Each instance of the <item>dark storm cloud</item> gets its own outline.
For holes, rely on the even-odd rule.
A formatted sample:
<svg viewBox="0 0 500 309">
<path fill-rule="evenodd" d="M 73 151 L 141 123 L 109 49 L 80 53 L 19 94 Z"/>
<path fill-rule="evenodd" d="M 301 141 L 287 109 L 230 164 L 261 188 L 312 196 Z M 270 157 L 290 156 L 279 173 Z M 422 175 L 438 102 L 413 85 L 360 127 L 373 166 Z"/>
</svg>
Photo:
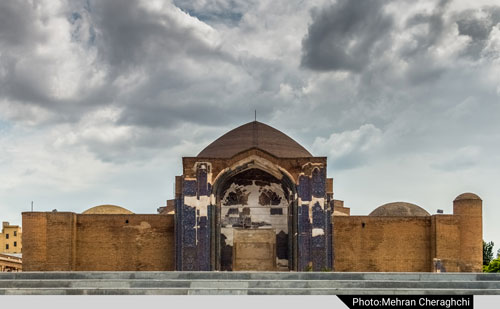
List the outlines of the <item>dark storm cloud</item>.
<svg viewBox="0 0 500 309">
<path fill-rule="evenodd" d="M 36 5 L 27 1 L 0 1 L 0 71 L 4 71 L 0 75 L 0 97 L 7 98 L 11 97 L 24 102 L 33 102 L 42 101 L 44 102 L 48 100 L 44 90 L 46 86 L 43 69 L 38 67 L 22 67 L 23 56 L 27 55 L 27 51 L 34 49 L 39 44 L 43 43 L 46 39 L 46 34 L 40 30 L 37 24 L 38 18 L 36 14 Z"/>
<path fill-rule="evenodd" d="M 362 71 L 372 58 L 376 56 L 377 49 L 382 48 L 389 37 L 393 19 L 384 12 L 384 5 L 388 2 L 383 0 L 365 1 L 357 1 L 341 0 L 333 5 L 313 14 L 313 23 L 309 26 L 308 33 L 302 43 L 302 65 L 311 69 L 320 71 L 337 70 L 344 70 L 358 72 Z"/>
<path fill-rule="evenodd" d="M 382 0 L 364 2 L 358 1 L 340 1 L 333 5 L 312 13 L 312 22 L 302 43 L 302 65 L 311 69 L 319 71 L 329 71 L 344 70 L 358 73 L 362 71 L 368 76 L 361 77 L 365 79 L 370 76 L 373 70 L 378 70 L 376 63 L 382 63 L 387 51 L 391 52 L 396 44 L 396 38 L 392 37 L 394 34 L 411 33 L 412 43 L 403 45 L 397 52 L 397 56 L 411 66 L 407 76 L 411 82 L 418 84 L 426 80 L 430 81 L 436 79 L 443 73 L 441 67 L 435 65 L 429 54 L 432 48 L 441 44 L 443 38 L 450 30 L 450 24 L 444 17 L 450 1 L 446 0 L 437 1 L 430 13 L 426 11 L 418 12 L 410 15 L 403 24 L 403 29 L 398 28 L 395 22 L 398 16 L 386 12 L 385 7 L 392 2 Z M 419 26 L 425 31 L 412 31 Z M 374 69 L 364 70 L 370 65 L 375 65 Z M 385 67 L 392 63 L 383 63 Z"/>
<path fill-rule="evenodd" d="M 470 41 L 462 54 L 465 56 L 476 60 L 481 58 L 483 50 L 487 46 L 489 37 L 492 30 L 500 21 L 500 7 L 487 6 L 479 10 L 474 10 L 470 9 L 459 13 L 455 18 L 458 29 L 460 35 L 469 37 Z"/>
<path fill-rule="evenodd" d="M 101 57 L 116 74 L 124 73 L 123 70 L 134 69 L 143 66 L 153 69 L 175 61 L 177 57 L 185 55 L 196 58 L 203 58 L 218 57 L 217 47 L 209 46 L 203 39 L 193 26 L 181 25 L 176 18 L 174 10 L 170 10 L 169 15 L 163 11 L 147 10 L 134 0 L 112 0 L 110 1 L 92 1 L 90 5 L 91 15 L 91 21 L 97 33 L 95 41 Z"/>
<path fill-rule="evenodd" d="M 242 72 L 234 71 L 227 74 L 214 72 L 200 72 L 194 76 L 180 72 L 164 70 L 150 75 L 151 80 L 138 88 L 128 97 L 123 97 L 122 105 L 126 107 L 119 119 L 119 123 L 143 127 L 156 128 L 169 128 L 178 126 L 183 123 L 190 123 L 194 125 L 201 125 L 218 126 L 235 122 L 246 121 L 252 118 L 254 109 L 258 110 L 260 114 L 271 114 L 281 105 L 271 96 L 275 93 L 270 94 L 263 89 L 263 81 L 267 81 L 266 86 L 275 85 L 276 81 L 269 77 L 268 68 L 273 67 L 278 70 L 275 65 L 269 63 L 269 66 L 260 70 L 254 68 L 255 79 L 250 79 L 244 84 L 236 84 L 227 79 L 232 75 L 238 75 Z"/>
<path fill-rule="evenodd" d="M 43 33 L 39 32 L 35 23 L 36 21 L 35 15 L 36 5 L 37 4 L 26 1 L 21 0 L 17 1 L 0 1 L 0 41 L 4 46 L 6 45 L 11 48 L 19 46 L 32 45 L 44 39 Z"/>
<path fill-rule="evenodd" d="M 70 1 L 53 16 L 42 16 L 36 6 L 23 1 L 7 1 L 0 3 L 0 85 L 0 96 L 16 103 L 12 108 L 19 108 L 17 119 L 22 119 L 21 113 L 25 113 L 25 119 L 30 119 L 29 106 L 38 106 L 53 113 L 51 122 L 77 122 L 81 117 L 97 108 L 117 104 L 123 111 L 125 120 L 137 119 L 134 125 L 154 127 L 158 125 L 156 121 L 157 109 L 140 109 L 144 102 L 154 102 L 161 107 L 169 104 L 171 113 L 163 114 L 162 126 L 169 126 L 178 119 L 178 115 L 185 115 L 185 121 L 190 119 L 181 104 L 201 95 L 195 88 L 206 88 L 208 83 L 214 89 L 222 88 L 213 79 L 220 83 L 224 81 L 207 73 L 207 64 L 218 68 L 223 63 L 235 61 L 231 56 L 221 51 L 216 42 L 212 42 L 207 35 L 212 30 L 202 23 L 186 16 L 166 1 L 161 9 L 146 8 L 136 1 Z M 54 43 L 47 39 L 53 34 L 44 27 L 55 17 L 62 17 L 68 21 L 71 41 L 58 41 L 63 52 L 59 55 L 48 56 L 37 54 L 35 46 L 54 49 Z M 60 63 L 70 62 L 75 60 L 74 76 L 77 88 L 72 96 L 60 97 L 52 90 L 65 87 L 65 80 L 52 78 L 60 72 L 64 75 L 70 72 L 60 67 Z M 97 58 L 88 61 L 73 54 L 70 60 L 65 52 L 70 49 L 81 52 L 83 57 L 96 53 Z M 143 85 L 122 83 L 135 75 L 139 76 Z M 87 80 L 96 78 L 102 81 L 94 85 L 88 85 Z M 197 68 L 206 72 L 198 75 Z M 133 115 L 138 110 L 142 111 L 141 115 Z M 184 101 L 174 101 L 182 97 Z M 211 108 L 207 103 L 205 110 Z M 54 80 L 61 84 L 54 85 Z M 188 64 L 191 68 L 185 69 Z"/>
<path fill-rule="evenodd" d="M 347 4 L 342 1 L 335 5 L 325 7 L 318 13 L 312 14 L 312 22 L 302 44 L 302 64 L 315 71 L 349 71 L 356 74 L 322 74 L 315 86 L 320 90 L 310 94 L 307 99 L 316 103 L 313 112 L 321 119 L 310 125 L 326 127 L 317 130 L 323 139 L 317 139 L 315 143 L 316 153 L 331 152 L 330 158 L 337 169 L 359 167 L 368 157 L 371 163 L 386 155 L 409 155 L 428 149 L 452 153 L 467 146 L 478 146 L 478 135 L 471 132 L 478 132 L 490 136 L 497 126 L 491 116 L 499 114 L 498 97 L 500 89 L 492 67 L 496 65 L 484 52 L 498 53 L 498 47 L 492 43 L 492 29 L 498 24 L 495 15 L 499 7 L 459 12 L 454 12 L 450 1 L 435 1 L 434 6 L 424 9 L 409 2 L 378 2 L 379 9 L 373 9 L 375 16 L 382 15 L 383 19 L 392 20 L 384 34 L 375 34 L 373 47 L 367 49 L 368 57 L 358 56 L 359 63 L 349 66 L 350 60 L 354 61 L 349 48 L 349 39 L 363 41 L 363 35 L 357 36 L 352 35 L 349 20 L 340 13 Z M 357 145 L 346 155 L 341 152 L 352 145 L 355 138 L 339 139 L 343 133 L 359 131 L 365 124 L 372 124 L 383 132 L 384 147 L 377 153 L 370 152 L 364 157 L 363 145 Z M 477 159 L 474 153 L 465 152 L 461 156 L 431 165 L 438 170 L 458 171 Z M 482 57 L 482 62 L 471 62 L 460 57 L 477 41 L 480 45 L 478 57 Z M 346 29 L 342 32 L 334 26 L 339 18 Z M 470 44 L 464 40 L 464 36 L 471 36 Z M 404 9 L 406 14 L 397 14 Z M 312 59 L 311 55 L 316 55 L 317 59 Z M 469 102 L 478 102 L 476 106 Z M 324 138 L 331 143 L 324 143 Z M 330 136 L 324 134 L 330 131 Z M 312 60 L 316 66 L 311 65 Z"/>
<path fill-rule="evenodd" d="M 62 47 L 54 53 L 57 48 L 51 40 L 55 30 L 53 26 L 54 17 L 62 17 L 46 10 L 44 3 L 19 0 L 21 1 L 0 1 L 0 98 L 10 103 L 11 114 L 15 114 L 14 120 L 32 122 L 38 117 L 32 108 L 40 108 L 44 111 L 49 111 L 53 113 L 51 117 L 41 122 L 34 122 L 43 125 L 55 122 L 76 121 L 82 114 L 109 99 L 110 87 L 92 89 L 92 91 L 86 91 L 77 96 L 60 97 L 57 92 L 64 89 L 64 77 L 56 78 L 59 72 L 62 76 L 69 72 L 62 69 L 61 65 L 70 62 L 74 59 L 68 59 L 63 41 L 56 41 Z M 77 24 L 76 20 L 82 18 L 75 15 L 72 24 Z M 58 13 L 63 15 L 65 10 L 63 6 Z M 79 74 L 81 68 L 77 68 L 73 73 Z M 82 88 L 86 87 L 82 83 Z"/>
<path fill-rule="evenodd" d="M 224 67 L 230 69 L 236 60 L 221 49 L 217 42 L 211 41 L 203 31 L 216 33 L 213 29 L 191 17 L 186 16 L 173 5 L 163 10 L 149 10 L 136 1 L 119 1 L 91 1 L 87 9 L 90 24 L 96 33 L 94 41 L 98 51 L 100 64 L 108 68 L 108 79 L 110 84 L 137 74 L 139 78 L 138 82 L 125 86 L 114 86 L 116 90 L 114 102 L 123 110 L 117 123 L 151 128 L 162 127 L 170 128 L 181 122 L 204 124 L 217 124 L 214 116 L 229 113 L 222 103 L 228 100 L 223 95 L 230 97 L 233 90 L 224 88 L 231 76 L 218 71 Z"/>
<path fill-rule="evenodd" d="M 426 54 L 430 48 L 439 44 L 446 30 L 444 16 L 449 0 L 441 0 L 436 5 L 432 13 L 418 13 L 408 19 L 406 23 L 406 30 L 411 30 L 411 28 L 422 25 L 426 26 L 426 31 L 422 33 L 412 35 L 416 43 L 415 46 L 407 47 L 402 50 L 401 55 L 405 58 L 418 57 Z"/>
</svg>

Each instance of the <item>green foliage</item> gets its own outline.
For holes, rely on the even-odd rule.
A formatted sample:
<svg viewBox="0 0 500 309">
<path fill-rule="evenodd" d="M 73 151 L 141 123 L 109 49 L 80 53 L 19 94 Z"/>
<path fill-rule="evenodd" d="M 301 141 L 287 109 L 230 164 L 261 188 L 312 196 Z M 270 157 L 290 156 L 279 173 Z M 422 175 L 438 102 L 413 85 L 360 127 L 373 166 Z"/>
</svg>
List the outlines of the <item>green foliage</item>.
<svg viewBox="0 0 500 309">
<path fill-rule="evenodd" d="M 500 273 L 500 257 L 498 257 L 490 262 L 489 265 L 485 266 L 483 266 L 483 272 L 492 273 Z"/>
<path fill-rule="evenodd" d="M 489 264 L 493 259 L 493 251 L 494 243 L 493 241 L 487 242 L 486 243 L 483 239 L 483 265 L 489 265 Z"/>
</svg>

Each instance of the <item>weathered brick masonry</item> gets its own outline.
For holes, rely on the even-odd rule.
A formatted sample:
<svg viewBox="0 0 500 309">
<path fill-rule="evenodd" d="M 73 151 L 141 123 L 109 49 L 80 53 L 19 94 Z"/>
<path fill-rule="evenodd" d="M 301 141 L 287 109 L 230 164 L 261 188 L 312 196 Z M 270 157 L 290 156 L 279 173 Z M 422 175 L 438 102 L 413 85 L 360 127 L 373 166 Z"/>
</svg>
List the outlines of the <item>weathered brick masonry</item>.
<svg viewBox="0 0 500 309">
<path fill-rule="evenodd" d="M 455 272 L 481 272 L 482 268 L 482 201 L 475 195 L 468 192 L 457 197 L 453 203 L 454 215 L 438 215 L 413 217 L 409 216 L 334 216 L 334 223 L 335 271 L 383 271 L 412 272 L 427 272 L 434 271 L 434 260 L 439 259 L 443 267 L 440 271 Z"/>
<path fill-rule="evenodd" d="M 23 254 L 24 271 L 116 271 L 139 270 L 147 271 L 162 270 L 174 270 L 174 228 L 173 215 L 141 215 L 137 214 L 127 215 L 116 214 L 110 215 L 96 215 L 78 214 L 66 212 L 24 212 L 23 217 L 23 224 L 28 230 L 24 237 L 25 246 Z"/>
</svg>

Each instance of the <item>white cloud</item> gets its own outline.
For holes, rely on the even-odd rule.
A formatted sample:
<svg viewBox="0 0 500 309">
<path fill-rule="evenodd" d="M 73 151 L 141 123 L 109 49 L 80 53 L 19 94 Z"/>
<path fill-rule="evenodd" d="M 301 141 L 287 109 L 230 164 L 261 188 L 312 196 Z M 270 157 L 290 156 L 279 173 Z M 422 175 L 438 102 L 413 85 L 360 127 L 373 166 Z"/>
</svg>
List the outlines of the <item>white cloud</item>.
<svg viewBox="0 0 500 309">
<path fill-rule="evenodd" d="M 339 133 L 333 133 L 327 138 L 317 137 L 312 146 L 314 153 L 328 154 L 331 164 L 337 169 L 351 168 L 366 164 L 367 160 L 376 157 L 379 147 L 381 148 L 383 132 L 372 124 L 364 124 L 356 130 L 346 131 Z"/>
</svg>

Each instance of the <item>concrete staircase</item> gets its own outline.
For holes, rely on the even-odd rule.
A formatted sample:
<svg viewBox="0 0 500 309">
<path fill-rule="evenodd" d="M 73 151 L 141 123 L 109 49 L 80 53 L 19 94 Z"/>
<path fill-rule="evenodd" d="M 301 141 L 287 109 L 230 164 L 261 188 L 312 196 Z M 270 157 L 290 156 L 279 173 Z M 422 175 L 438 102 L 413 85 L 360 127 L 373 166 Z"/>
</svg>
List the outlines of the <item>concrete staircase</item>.
<svg viewBox="0 0 500 309">
<path fill-rule="evenodd" d="M 500 294 L 500 274 L 466 273 L 375 273 L 295 272 L 22 272 L 18 273 L 0 273 L 0 295 L 7 295 L 201 295 L 213 294 L 232 295 L 289 295 L 376 294 L 388 295 L 393 294 Z"/>
</svg>

